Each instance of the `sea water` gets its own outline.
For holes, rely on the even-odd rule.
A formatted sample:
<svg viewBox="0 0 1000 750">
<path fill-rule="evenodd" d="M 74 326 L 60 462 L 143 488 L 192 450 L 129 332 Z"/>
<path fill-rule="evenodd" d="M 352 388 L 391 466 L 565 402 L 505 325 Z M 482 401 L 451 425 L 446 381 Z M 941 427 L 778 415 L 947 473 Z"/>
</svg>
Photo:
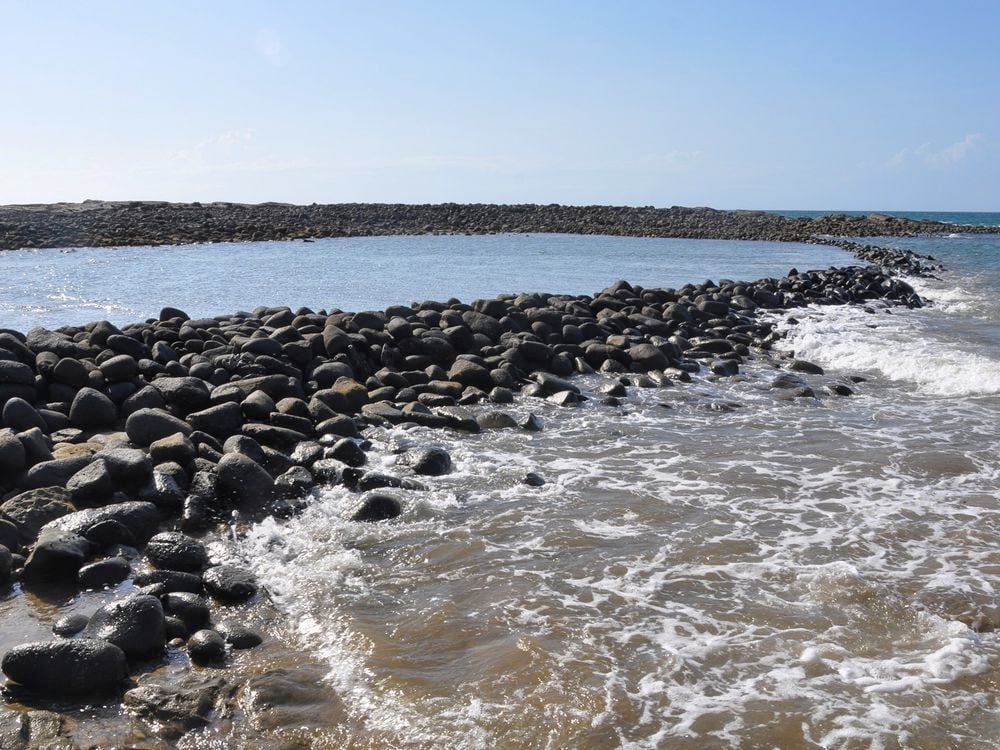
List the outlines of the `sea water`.
<svg viewBox="0 0 1000 750">
<path fill-rule="evenodd" d="M 772 316 L 787 337 L 778 347 L 824 366 L 826 374 L 806 377 L 818 397 L 788 399 L 785 391 L 768 388 L 776 366 L 765 360 L 748 363 L 738 377 L 631 391 L 622 408 L 601 406 L 595 398 L 576 410 L 524 399 L 506 411 L 540 416 L 544 431 L 498 430 L 469 436 L 420 428 L 381 430 L 372 435 L 371 467 L 398 474 L 397 452 L 413 446 L 441 445 L 451 452 L 455 470 L 419 491 L 402 491 L 404 514 L 390 523 L 366 524 L 347 521 L 357 497 L 340 487 L 320 489 L 302 515 L 287 521 L 266 520 L 233 541 L 228 553 L 252 563 L 282 615 L 273 632 L 316 662 L 341 699 L 346 733 L 316 717 L 297 732 L 315 747 L 600 748 L 997 748 L 1000 730 L 1000 548 L 1000 237 L 959 236 L 884 241 L 940 257 L 949 269 L 938 278 L 911 282 L 931 304 L 917 311 L 869 306 L 806 308 Z M 449 289 L 413 288 L 393 297 L 344 298 L 336 280 L 306 282 L 293 269 L 314 259 L 300 243 L 266 243 L 267 253 L 231 266 L 234 279 L 269 278 L 269 295 L 245 282 L 252 294 L 215 280 L 215 293 L 184 297 L 194 275 L 211 276 L 216 246 L 172 264 L 180 249 L 142 251 L 177 288 L 100 297 L 110 317 L 121 305 L 121 322 L 179 301 L 197 315 L 264 303 L 374 308 L 411 297 L 463 297 L 524 289 L 595 292 L 619 276 L 648 285 L 674 285 L 720 275 L 748 278 L 843 262 L 824 247 L 757 245 L 735 265 L 742 244 L 591 238 L 497 236 L 474 269 L 462 264 L 464 238 L 425 238 L 453 242 L 445 256 L 421 256 L 419 238 L 403 238 L 381 274 L 449 275 Z M 7 308 L 0 324 L 21 327 L 71 314 L 44 293 Z M 341 258 L 360 251 L 355 241 L 330 240 L 322 252 Z M 510 274 L 509 286 L 489 286 L 495 257 Z M 55 253 L 50 264 L 64 289 L 77 289 Z M 608 376 L 590 375 L 576 381 L 590 395 Z M 824 384 L 849 384 L 853 397 L 829 396 Z M 546 478 L 540 489 L 521 483 L 529 470 Z M 544 265 L 549 241 L 561 255 L 554 267 Z M 102 249 L 75 253 L 102 263 Z"/>
</svg>

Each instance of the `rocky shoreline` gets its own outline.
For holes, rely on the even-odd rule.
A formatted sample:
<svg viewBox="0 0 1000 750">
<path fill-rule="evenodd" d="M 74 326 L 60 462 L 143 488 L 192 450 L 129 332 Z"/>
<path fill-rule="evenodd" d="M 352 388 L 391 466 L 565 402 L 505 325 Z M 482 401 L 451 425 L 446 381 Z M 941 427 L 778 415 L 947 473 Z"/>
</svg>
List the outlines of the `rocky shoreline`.
<svg viewBox="0 0 1000 750">
<path fill-rule="evenodd" d="M 306 206 L 274 203 L 255 204 L 86 201 L 78 204 L 16 205 L 0 206 L 0 250 L 52 247 L 154 245 L 216 242 L 282 240 L 381 235 L 521 233 L 569 233 L 652 237 L 813 242 L 817 236 L 864 237 L 951 233 L 996 233 L 998 227 L 957 225 L 874 214 L 862 217 L 840 214 L 817 218 L 791 218 L 761 211 L 724 211 L 708 208 L 466 204 L 314 204 Z"/>
<path fill-rule="evenodd" d="M 8 701 L 19 706 L 109 704 L 130 717 L 138 737 L 172 737 L 222 721 L 250 689 L 238 673 L 212 671 L 234 662 L 234 651 L 267 646 L 267 633 L 247 625 L 247 607 L 268 607 L 248 567 L 215 557 L 210 542 L 224 531 L 264 516 L 295 515 L 316 485 L 342 484 L 358 493 L 351 520 L 376 523 L 399 516 L 403 502 L 396 490 L 425 487 L 452 468 L 449 453 L 431 444 L 401 453 L 394 475 L 367 470 L 374 431 L 392 424 L 451 430 L 542 429 L 533 415 L 518 422 L 502 408 L 521 397 L 573 408 L 587 399 L 571 376 L 599 372 L 608 377 L 595 396 L 606 407 L 620 406 L 631 388 L 681 386 L 695 377 L 732 378 L 747 360 L 772 357 L 782 368 L 771 385 L 794 398 L 816 395 L 801 374 L 823 374 L 815 364 L 770 353 L 779 336 L 764 312 L 795 309 L 809 304 L 922 306 L 922 300 L 899 274 L 928 275 L 941 268 L 930 258 L 872 245 L 838 243 L 872 265 L 805 272 L 751 282 L 710 281 L 677 289 L 645 289 L 620 280 L 595 296 L 519 294 L 464 303 L 452 300 L 357 312 L 269 307 L 192 321 L 182 310 L 164 307 L 157 319 L 117 327 L 106 321 L 54 330 L 0 331 L 0 585 L 12 587 L 10 596 L 46 596 L 54 590 L 115 592 L 92 613 L 53 616 L 53 638 L 19 644 L 2 655 Z M 31 747 L 31 715 L 40 727 L 59 713 L 6 713 L 0 726 L 3 747 Z M 157 669 L 180 664 L 187 676 L 168 683 L 158 680 Z M 830 383 L 829 395 L 850 396 L 850 385 Z M 529 473 L 528 486 L 545 480 Z"/>
</svg>

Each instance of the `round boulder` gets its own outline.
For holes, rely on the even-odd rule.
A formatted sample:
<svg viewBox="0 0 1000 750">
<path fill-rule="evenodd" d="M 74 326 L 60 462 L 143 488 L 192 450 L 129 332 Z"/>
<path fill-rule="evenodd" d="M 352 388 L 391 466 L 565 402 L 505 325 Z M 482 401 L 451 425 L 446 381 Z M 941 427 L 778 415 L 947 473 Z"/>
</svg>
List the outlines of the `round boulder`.
<svg viewBox="0 0 1000 750">
<path fill-rule="evenodd" d="M 370 522 L 376 522 L 397 517 L 402 513 L 402 502 L 399 497 L 393 494 L 379 491 L 371 491 L 362 496 L 357 509 L 351 517 L 351 521 Z"/>
<path fill-rule="evenodd" d="M 8 399 L 2 410 L 2 425 L 18 432 L 23 432 L 36 427 L 46 434 L 50 431 L 44 419 L 32 405 L 22 398 L 16 397 Z"/>
<path fill-rule="evenodd" d="M 125 430 L 130 440 L 135 444 L 145 447 L 156 441 L 179 432 L 186 436 L 192 432 L 190 425 L 165 411 L 157 408 L 142 408 L 132 413 L 126 421 Z"/>
<path fill-rule="evenodd" d="M 203 575 L 203 581 L 205 589 L 213 598 L 227 602 L 242 602 L 252 597 L 257 593 L 258 587 L 255 577 L 250 571 L 240 567 L 231 565 L 219 565 L 208 568 Z"/>
<path fill-rule="evenodd" d="M 191 660 L 198 664 L 220 662 L 225 658 L 226 646 L 223 636 L 211 629 L 204 629 L 196 632 L 188 639 L 187 648 Z"/>
<path fill-rule="evenodd" d="M 162 532 L 154 536 L 149 540 L 145 552 L 148 559 L 155 567 L 186 572 L 198 572 L 204 569 L 208 563 L 208 555 L 204 545 L 195 539 L 179 532 Z"/>
<path fill-rule="evenodd" d="M 160 601 L 152 596 L 138 594 L 106 604 L 97 610 L 91 618 L 83 632 L 85 637 L 106 641 L 118 647 L 130 658 L 143 658 L 152 656 L 161 651 L 164 644 L 164 613 Z"/>
<path fill-rule="evenodd" d="M 202 597 L 190 592 L 170 592 L 163 595 L 161 599 L 165 612 L 169 615 L 177 618 L 183 622 L 188 632 L 194 632 L 208 625 L 210 617 L 210 613 L 208 605 Z"/>
<path fill-rule="evenodd" d="M 124 558 L 115 556 L 89 563 L 80 568 L 77 575 L 77 579 L 81 587 L 85 589 L 98 589 L 115 585 L 128 578 L 131 572 L 129 564 Z"/>
<path fill-rule="evenodd" d="M 117 420 L 117 409 L 109 397 L 93 388 L 86 387 L 79 390 L 72 402 L 69 414 L 70 424 L 81 429 L 88 430 L 100 429 L 113 426 Z"/>
<path fill-rule="evenodd" d="M 275 497 L 274 481 L 269 473 L 254 460 L 243 454 L 234 452 L 225 454 L 219 462 L 217 468 L 218 479 L 217 490 L 219 495 L 230 500 L 243 507 L 260 507 Z"/>
<path fill-rule="evenodd" d="M 257 631 L 243 624 L 229 620 L 218 623 L 215 628 L 232 648 L 237 650 L 253 648 L 259 645 L 263 642 L 263 636 Z"/>
<path fill-rule="evenodd" d="M 412 468 L 415 473 L 430 476 L 437 476 L 447 474 L 451 469 L 451 459 L 449 453 L 441 447 L 431 447 L 433 448 L 415 450 L 404 454 L 402 462 Z"/>
<path fill-rule="evenodd" d="M 118 686 L 127 677 L 127 665 L 126 654 L 117 646 L 104 640 L 86 639 L 28 643 L 16 646 L 5 654 L 2 661 L 2 670 L 9 679 L 27 688 L 49 695 L 78 695 L 104 692 Z"/>
</svg>

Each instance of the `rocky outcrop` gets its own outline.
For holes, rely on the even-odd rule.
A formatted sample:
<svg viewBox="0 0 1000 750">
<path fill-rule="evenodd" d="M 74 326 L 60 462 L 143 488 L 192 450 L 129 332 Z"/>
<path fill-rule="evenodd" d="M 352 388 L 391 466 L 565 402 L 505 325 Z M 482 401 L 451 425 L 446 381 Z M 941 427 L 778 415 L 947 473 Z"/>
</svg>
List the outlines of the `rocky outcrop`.
<svg viewBox="0 0 1000 750">
<path fill-rule="evenodd" d="M 275 203 L 254 204 L 85 201 L 80 204 L 0 206 L 0 249 L 44 247 L 147 245 L 381 235 L 524 233 L 563 233 L 663 237 L 804 241 L 818 235 L 863 237 L 878 236 L 904 236 L 922 233 L 996 231 L 874 214 L 866 216 L 830 215 L 818 219 L 790 218 L 762 211 L 724 211 L 701 207 L 669 207 L 455 204 L 418 205 L 398 204 L 340 204 L 299 206 Z"/>
</svg>

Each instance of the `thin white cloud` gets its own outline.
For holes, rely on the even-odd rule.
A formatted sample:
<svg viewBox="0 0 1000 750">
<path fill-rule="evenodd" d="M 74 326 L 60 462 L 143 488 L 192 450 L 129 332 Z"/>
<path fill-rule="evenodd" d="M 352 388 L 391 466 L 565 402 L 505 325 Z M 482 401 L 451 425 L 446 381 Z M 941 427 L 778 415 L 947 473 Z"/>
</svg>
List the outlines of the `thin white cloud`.
<svg viewBox="0 0 1000 750">
<path fill-rule="evenodd" d="M 284 64 L 285 58 L 285 47 L 281 38 L 273 29 L 267 28 L 262 28 L 257 31 L 255 39 L 255 47 L 258 53 L 273 65 L 279 66 Z"/>
<path fill-rule="evenodd" d="M 937 151 L 933 150 L 928 142 L 914 148 L 905 148 L 895 154 L 889 162 L 890 166 L 898 167 L 908 163 L 916 163 L 935 168 L 944 168 L 958 163 L 966 159 L 983 141 L 983 135 L 979 133 L 967 134 L 963 139 Z"/>
</svg>

